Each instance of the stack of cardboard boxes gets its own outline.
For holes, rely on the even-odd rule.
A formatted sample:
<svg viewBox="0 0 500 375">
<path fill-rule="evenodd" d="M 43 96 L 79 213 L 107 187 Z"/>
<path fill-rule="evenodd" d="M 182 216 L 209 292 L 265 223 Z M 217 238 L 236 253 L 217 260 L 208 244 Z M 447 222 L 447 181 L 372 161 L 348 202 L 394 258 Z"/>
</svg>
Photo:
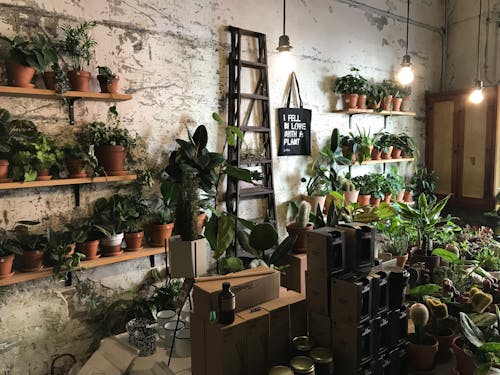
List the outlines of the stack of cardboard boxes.
<svg viewBox="0 0 500 375">
<path fill-rule="evenodd" d="M 259 267 L 255 269 L 247 270 L 224 277 L 203 278 L 195 283 L 193 290 L 194 310 L 191 314 L 192 366 L 192 375 L 215 375 L 266 374 L 271 366 L 288 364 L 290 357 L 290 342 L 292 337 L 306 334 L 307 326 L 305 297 L 301 294 L 280 288 L 280 273 L 266 267 Z M 218 295 L 222 289 L 222 281 L 228 281 L 235 296 L 237 316 L 231 325 L 222 325 L 210 320 L 211 311 L 218 311 Z"/>
</svg>

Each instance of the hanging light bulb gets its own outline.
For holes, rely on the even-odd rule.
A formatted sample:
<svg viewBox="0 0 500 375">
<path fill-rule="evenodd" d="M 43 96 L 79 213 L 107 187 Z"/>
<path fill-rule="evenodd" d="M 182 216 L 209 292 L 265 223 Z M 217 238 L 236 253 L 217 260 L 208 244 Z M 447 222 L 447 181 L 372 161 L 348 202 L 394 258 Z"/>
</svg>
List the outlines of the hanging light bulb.
<svg viewBox="0 0 500 375">
<path fill-rule="evenodd" d="M 283 34 L 279 38 L 279 43 L 277 48 L 276 48 L 279 53 L 279 64 L 282 69 L 287 73 L 289 73 L 293 71 L 295 67 L 295 62 L 291 53 L 291 49 L 293 48 L 290 44 L 289 38 L 285 31 L 286 23 L 286 0 L 283 0 Z"/>
<path fill-rule="evenodd" d="M 482 102 L 484 98 L 483 89 L 483 82 L 479 80 L 477 82 L 476 80 L 475 88 L 471 93 L 469 97 L 470 102 L 475 103 L 473 104 L 478 104 Z"/>
<path fill-rule="evenodd" d="M 397 76 L 399 82 L 404 85 L 409 85 L 414 79 L 414 74 L 412 70 L 413 64 L 411 60 L 411 56 L 408 53 L 408 48 L 409 26 L 409 18 L 410 4 L 410 0 L 407 0 L 407 11 L 406 34 L 406 52 L 403 58 L 401 66 L 402 67 Z"/>
</svg>

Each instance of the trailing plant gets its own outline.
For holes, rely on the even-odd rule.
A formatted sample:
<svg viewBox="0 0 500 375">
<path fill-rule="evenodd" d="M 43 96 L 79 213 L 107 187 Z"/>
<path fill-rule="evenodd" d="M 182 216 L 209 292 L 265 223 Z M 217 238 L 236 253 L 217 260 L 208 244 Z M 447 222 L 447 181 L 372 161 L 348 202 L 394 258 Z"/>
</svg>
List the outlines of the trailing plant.
<svg viewBox="0 0 500 375">
<path fill-rule="evenodd" d="M 108 84 L 111 84 L 118 76 L 114 73 L 113 73 L 109 67 L 105 66 L 98 66 L 98 74 L 104 78 L 105 78 Z"/>
<path fill-rule="evenodd" d="M 69 233 L 57 232 L 50 228 L 47 230 L 44 254 L 45 260 L 44 264 L 52 265 L 53 269 L 53 274 L 60 279 L 63 280 L 67 278 L 67 274 L 78 268 L 81 260 L 86 256 L 75 251 L 73 246 L 71 246 L 71 239 Z"/>
<path fill-rule="evenodd" d="M 1 38 L 7 41 L 11 44 L 10 55 L 17 62 L 25 66 L 35 68 L 38 72 L 42 72 L 51 65 L 57 62 L 57 55 L 55 50 L 44 35 L 39 33 L 31 38 L 31 40 L 23 38 L 22 36 L 17 36 L 12 39 L 1 36 L 0 37 Z"/>
<path fill-rule="evenodd" d="M 351 74 L 340 77 L 338 77 L 335 81 L 334 91 L 341 94 L 365 94 L 368 90 L 368 83 L 366 79 L 359 75 L 359 69 L 352 67 L 350 70 Z"/>
<path fill-rule="evenodd" d="M 65 24 L 61 28 L 65 35 L 64 45 L 64 49 L 72 61 L 73 69 L 78 71 L 82 71 L 85 65 L 89 65 L 94 53 L 93 48 L 98 44 L 90 35 L 90 30 L 97 24 L 93 21 L 90 22 L 86 21 L 77 26 L 73 26 Z"/>
</svg>

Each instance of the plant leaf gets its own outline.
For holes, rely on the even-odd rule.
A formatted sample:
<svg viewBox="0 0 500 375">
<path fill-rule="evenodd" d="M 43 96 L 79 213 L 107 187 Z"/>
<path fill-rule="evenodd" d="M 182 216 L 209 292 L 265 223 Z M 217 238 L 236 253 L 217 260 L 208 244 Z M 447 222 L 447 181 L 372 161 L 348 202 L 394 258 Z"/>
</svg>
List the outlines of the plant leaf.
<svg viewBox="0 0 500 375">
<path fill-rule="evenodd" d="M 422 296 L 431 294 L 439 291 L 440 290 L 440 286 L 435 284 L 424 284 L 411 289 L 409 292 L 410 295 L 417 297 L 422 297 Z"/>
<path fill-rule="evenodd" d="M 440 257 L 446 261 L 450 262 L 451 263 L 456 263 L 460 261 L 459 257 L 456 254 L 444 249 L 440 248 L 439 248 L 432 251 L 432 255 L 435 255 Z"/>
<path fill-rule="evenodd" d="M 460 312 L 460 321 L 461 325 L 464 335 L 469 342 L 473 345 L 478 348 L 482 347 L 485 342 L 484 334 L 472 321 L 464 312 Z"/>
</svg>

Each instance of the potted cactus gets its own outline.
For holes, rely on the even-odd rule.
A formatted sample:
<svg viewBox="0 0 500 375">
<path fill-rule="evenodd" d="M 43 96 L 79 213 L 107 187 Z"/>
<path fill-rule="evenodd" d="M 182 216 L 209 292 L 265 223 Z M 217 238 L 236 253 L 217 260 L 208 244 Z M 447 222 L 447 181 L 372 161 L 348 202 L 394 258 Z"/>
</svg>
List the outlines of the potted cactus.
<svg viewBox="0 0 500 375">
<path fill-rule="evenodd" d="M 428 297 L 430 298 L 425 299 L 425 303 L 429 309 L 432 320 L 432 333 L 438 341 L 438 346 L 437 359 L 447 360 L 452 355 L 451 350 L 451 346 L 454 335 L 454 331 L 450 328 L 446 327 L 441 323 L 448 318 L 448 309 L 447 305 L 436 298 Z"/>
<path fill-rule="evenodd" d="M 357 190 L 355 185 L 352 180 L 346 177 L 346 178 L 341 179 L 342 190 L 344 197 L 345 204 L 348 205 L 346 204 L 356 203 L 358 199 L 359 194 L 359 190 Z"/>
<path fill-rule="evenodd" d="M 426 306 L 420 303 L 416 303 L 410 308 L 409 315 L 413 322 L 415 327 L 415 332 L 409 336 L 408 353 L 410 365 L 414 370 L 421 371 L 427 371 L 432 369 L 434 365 L 434 361 L 438 350 L 438 344 L 437 340 L 425 332 L 425 327 L 429 319 L 429 312 Z"/>
<path fill-rule="evenodd" d="M 296 253 L 305 253 L 307 250 L 307 232 L 312 231 L 314 226 L 309 221 L 311 210 L 311 206 L 307 201 L 302 201 L 299 206 L 298 214 L 295 218 L 294 222 L 288 224 L 286 228 L 288 233 L 291 235 L 296 234 L 297 236 L 297 240 L 292 250 Z"/>
</svg>

